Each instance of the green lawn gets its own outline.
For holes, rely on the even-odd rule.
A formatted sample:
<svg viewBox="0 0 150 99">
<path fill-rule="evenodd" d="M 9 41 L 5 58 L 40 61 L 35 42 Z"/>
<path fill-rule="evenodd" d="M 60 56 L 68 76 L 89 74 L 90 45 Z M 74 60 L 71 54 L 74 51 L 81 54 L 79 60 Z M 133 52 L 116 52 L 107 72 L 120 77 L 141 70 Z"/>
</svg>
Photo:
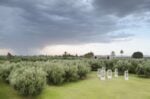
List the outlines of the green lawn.
<svg viewBox="0 0 150 99">
<path fill-rule="evenodd" d="M 39 96 L 33 98 L 38 99 L 150 99 L 150 79 L 145 79 L 139 78 L 133 75 L 128 75 L 130 76 L 129 81 L 125 81 L 122 76 L 117 79 L 103 81 L 99 80 L 96 76 L 96 73 L 92 72 L 86 80 L 84 80 L 77 82 L 66 84 L 65 84 L 61 86 L 47 86 L 44 90 Z M 28 99 L 24 97 L 24 98 L 19 95 L 8 85 L 1 82 L 0 83 L 0 99 Z M 27 97 L 30 98 L 32 97 Z"/>
</svg>

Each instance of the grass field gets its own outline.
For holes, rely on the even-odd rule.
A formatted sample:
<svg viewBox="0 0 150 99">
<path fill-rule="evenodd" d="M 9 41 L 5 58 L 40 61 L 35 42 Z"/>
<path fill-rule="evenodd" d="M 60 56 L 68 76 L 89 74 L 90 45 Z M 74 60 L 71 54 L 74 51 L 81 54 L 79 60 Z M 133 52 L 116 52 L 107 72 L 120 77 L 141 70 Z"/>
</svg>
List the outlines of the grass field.
<svg viewBox="0 0 150 99">
<path fill-rule="evenodd" d="M 46 87 L 42 93 L 38 96 L 33 98 L 29 97 L 27 98 L 30 99 L 150 99 L 150 79 L 145 79 L 137 77 L 133 75 L 128 75 L 130 76 L 129 81 L 125 81 L 122 76 L 117 79 L 102 81 L 97 78 L 95 72 L 94 72 L 90 74 L 86 80 L 84 80 L 72 83 L 61 85 L 63 86 L 46 86 Z M 0 99 L 28 99 L 17 94 L 17 92 L 13 90 L 10 86 L 4 83 L 0 82 Z"/>
</svg>

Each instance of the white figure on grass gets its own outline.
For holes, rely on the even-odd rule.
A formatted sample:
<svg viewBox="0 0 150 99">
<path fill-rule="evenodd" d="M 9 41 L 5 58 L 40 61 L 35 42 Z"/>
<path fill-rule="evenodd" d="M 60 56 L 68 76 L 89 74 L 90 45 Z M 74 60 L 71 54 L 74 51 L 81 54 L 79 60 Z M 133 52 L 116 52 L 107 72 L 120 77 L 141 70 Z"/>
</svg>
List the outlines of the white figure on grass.
<svg viewBox="0 0 150 99">
<path fill-rule="evenodd" d="M 107 71 L 107 77 L 108 79 L 112 79 L 112 70 L 110 69 L 108 70 Z"/>
<path fill-rule="evenodd" d="M 124 73 L 124 76 L 125 80 L 129 80 L 128 70 L 127 69 Z"/>
<path fill-rule="evenodd" d="M 103 68 L 102 66 L 100 78 L 101 80 L 105 80 L 106 71 L 104 66 Z"/>
<path fill-rule="evenodd" d="M 101 75 L 101 70 L 100 67 L 97 71 L 97 77 L 99 77 L 100 79 Z"/>
<path fill-rule="evenodd" d="M 118 78 L 118 69 L 116 67 L 114 76 L 117 78 Z"/>
</svg>

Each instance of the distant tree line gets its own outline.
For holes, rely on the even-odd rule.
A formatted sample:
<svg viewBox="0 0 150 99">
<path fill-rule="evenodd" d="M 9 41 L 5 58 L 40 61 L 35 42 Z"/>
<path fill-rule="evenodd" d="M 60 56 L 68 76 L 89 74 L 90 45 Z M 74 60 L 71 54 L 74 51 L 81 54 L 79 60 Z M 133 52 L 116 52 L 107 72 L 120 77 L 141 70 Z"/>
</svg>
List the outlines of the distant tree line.
<svg viewBox="0 0 150 99">
<path fill-rule="evenodd" d="M 3 61 L 17 62 L 22 61 L 33 61 L 31 62 L 40 61 L 46 61 L 54 59 L 69 59 L 73 60 L 71 59 L 87 58 L 95 58 L 96 60 L 97 56 L 95 56 L 93 52 L 89 52 L 81 56 L 77 55 L 78 54 L 74 55 L 73 55 L 65 51 L 62 55 L 57 55 L 53 56 L 47 55 L 43 55 L 27 56 L 20 56 L 12 55 L 9 51 L 8 54 L 5 56 L 0 56 L 0 62 Z M 138 51 L 139 52 L 134 52 L 131 57 L 137 59 L 144 58 L 144 57 L 143 53 Z M 107 59 L 110 59 L 110 57 L 113 58 L 111 57 L 116 57 L 115 51 L 112 51 L 110 56 L 107 56 Z M 124 52 L 122 49 L 120 52 L 122 59 L 123 57 Z"/>
</svg>

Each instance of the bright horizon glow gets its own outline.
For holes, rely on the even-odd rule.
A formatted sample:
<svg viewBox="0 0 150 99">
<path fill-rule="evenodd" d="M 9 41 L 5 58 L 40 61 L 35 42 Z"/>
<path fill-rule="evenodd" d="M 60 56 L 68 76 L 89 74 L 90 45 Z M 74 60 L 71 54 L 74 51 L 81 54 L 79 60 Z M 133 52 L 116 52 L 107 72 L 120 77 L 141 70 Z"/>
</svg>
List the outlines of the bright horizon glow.
<svg viewBox="0 0 150 99">
<path fill-rule="evenodd" d="M 150 53 L 148 49 L 150 49 L 150 46 L 145 46 L 148 44 L 144 43 L 150 41 L 148 40 L 147 40 L 136 39 L 132 40 L 124 42 L 117 42 L 106 44 L 103 43 L 103 44 L 94 43 L 82 45 L 60 45 L 52 46 L 48 46 L 41 50 L 41 54 L 48 55 L 61 55 L 66 51 L 71 54 L 76 55 L 76 54 L 81 55 L 82 55 L 88 52 L 94 52 L 95 55 L 110 55 L 111 51 L 115 51 L 116 55 L 119 56 L 120 54 L 120 50 L 123 50 L 124 51 L 124 55 L 129 56 L 130 56 L 134 53 L 133 52 L 139 51 L 143 52 L 144 55 L 150 55 Z"/>
<path fill-rule="evenodd" d="M 79 55 L 83 55 L 88 52 L 94 52 L 95 55 L 111 55 L 109 54 L 113 51 L 115 51 L 116 55 L 119 56 L 120 56 L 120 50 L 122 50 L 124 51 L 124 55 L 126 56 L 130 56 L 134 53 L 133 52 L 139 51 L 143 52 L 144 55 L 149 56 L 150 54 L 150 50 L 149 52 L 150 46 L 147 46 L 147 43 L 144 42 L 149 42 L 149 40 L 147 39 L 133 39 L 128 41 L 124 41 L 109 43 L 94 43 L 79 45 L 62 45 L 46 46 L 45 48 L 41 49 L 35 49 L 37 50 L 33 49 L 27 50 L 28 51 L 32 50 L 37 52 L 34 52 L 38 54 L 31 54 L 31 55 L 61 55 L 66 51 L 67 52 L 74 55 L 78 54 Z M 8 49 L 0 49 L 0 55 L 7 55 L 8 52 L 10 52 L 15 55 L 15 54 L 17 55 L 21 55 L 16 53 L 15 52 L 15 51 Z M 30 55 L 29 53 L 25 55 Z"/>
</svg>

